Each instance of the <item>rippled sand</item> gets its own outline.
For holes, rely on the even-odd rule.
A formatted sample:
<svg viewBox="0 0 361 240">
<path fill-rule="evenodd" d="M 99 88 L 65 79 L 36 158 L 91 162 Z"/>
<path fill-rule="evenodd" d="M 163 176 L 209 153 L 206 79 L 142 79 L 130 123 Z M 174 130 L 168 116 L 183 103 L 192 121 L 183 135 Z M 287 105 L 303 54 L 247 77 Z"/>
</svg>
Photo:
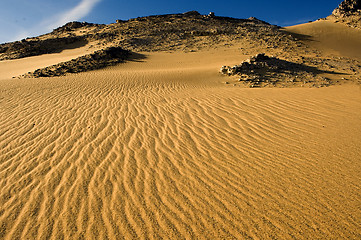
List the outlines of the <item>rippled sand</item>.
<svg viewBox="0 0 361 240">
<path fill-rule="evenodd" d="M 361 156 L 361 89 L 356 86 L 333 87 L 321 89 L 247 89 L 221 84 L 226 79 L 215 72 L 223 63 L 240 63 L 242 56 L 229 49 L 196 53 L 157 53 L 149 55 L 143 62 L 131 62 L 108 69 L 53 79 L 13 79 L 0 81 L 0 239 L 7 239 L 184 239 L 271 239 L 319 239 L 342 238 L 356 239 L 361 237 Z"/>
</svg>

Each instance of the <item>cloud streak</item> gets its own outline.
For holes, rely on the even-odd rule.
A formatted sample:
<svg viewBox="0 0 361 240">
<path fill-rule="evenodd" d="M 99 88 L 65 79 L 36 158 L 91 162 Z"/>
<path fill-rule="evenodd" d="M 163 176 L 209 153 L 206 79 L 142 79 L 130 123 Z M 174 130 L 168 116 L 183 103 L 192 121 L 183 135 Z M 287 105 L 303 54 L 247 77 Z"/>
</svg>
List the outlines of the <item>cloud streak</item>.
<svg viewBox="0 0 361 240">
<path fill-rule="evenodd" d="M 47 26 L 49 30 L 63 25 L 68 22 L 72 21 L 76 21 L 88 15 L 93 9 L 96 5 L 98 3 L 103 0 L 81 0 L 81 1 L 78 5 L 71 9 L 57 16 L 58 17 Z"/>
<path fill-rule="evenodd" d="M 32 37 L 37 35 L 46 33 L 50 31 L 71 21 L 76 21 L 81 19 L 89 14 L 93 10 L 97 3 L 101 2 L 103 0 L 81 0 L 76 6 L 72 8 L 62 12 L 54 14 L 41 21 L 37 24 L 35 24 L 31 27 L 25 27 L 14 25 L 11 32 L 8 36 L 0 38 L 0 42 L 11 41 L 16 41 L 28 37 Z M 4 20 L 5 25 L 2 22 L 3 19 L 0 18 L 2 24 L 3 26 L 12 25 L 9 22 Z M 3 32 L 10 31 L 0 27 Z"/>
</svg>

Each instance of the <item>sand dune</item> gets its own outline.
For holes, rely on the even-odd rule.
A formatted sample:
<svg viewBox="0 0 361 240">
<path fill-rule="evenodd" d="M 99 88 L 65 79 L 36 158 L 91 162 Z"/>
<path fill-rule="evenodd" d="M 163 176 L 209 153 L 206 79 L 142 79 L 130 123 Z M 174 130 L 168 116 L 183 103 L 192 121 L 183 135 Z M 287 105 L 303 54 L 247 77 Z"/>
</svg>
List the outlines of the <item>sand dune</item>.
<svg viewBox="0 0 361 240">
<path fill-rule="evenodd" d="M 13 77 L 19 76 L 19 75 L 55 64 L 62 62 L 68 61 L 93 51 L 89 49 L 89 46 L 85 46 L 79 48 L 63 50 L 61 53 L 48 54 L 44 55 L 25 58 L 21 59 L 1 61 L 0 64 L 0 80 L 7 79 Z"/>
<path fill-rule="evenodd" d="M 323 20 L 285 28 L 291 32 L 299 34 L 304 38 L 308 40 L 308 44 L 329 53 L 337 54 L 341 56 L 353 57 L 354 58 L 361 59 L 361 50 L 359 46 L 361 45 L 361 30 L 348 27 L 340 23 L 334 23 L 328 20 Z"/>
<path fill-rule="evenodd" d="M 102 70 L 48 79 L 4 79 L 0 84 L 0 239 L 7 239 L 207 239 L 324 239 L 345 238 L 356 239 L 360 237 L 361 168 L 359 144 L 361 140 L 361 92 L 358 86 L 343 86 L 318 89 L 248 89 L 222 84 L 226 79 L 216 72 L 223 63 L 236 64 L 246 58 L 235 47 L 192 53 L 147 53 L 143 62 L 130 62 Z M 28 66 L 33 62 L 30 58 L 22 60 Z M 10 77 L 1 70 L 2 78 Z M 17 70 L 14 64 L 8 69 Z"/>
</svg>

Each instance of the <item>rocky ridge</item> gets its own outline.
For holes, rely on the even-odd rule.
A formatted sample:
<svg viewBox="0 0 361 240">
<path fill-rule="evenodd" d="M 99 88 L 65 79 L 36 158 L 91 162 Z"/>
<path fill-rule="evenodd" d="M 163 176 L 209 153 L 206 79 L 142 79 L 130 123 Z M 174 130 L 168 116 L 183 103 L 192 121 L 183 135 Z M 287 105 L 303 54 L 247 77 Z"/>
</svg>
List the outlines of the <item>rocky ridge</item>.
<svg viewBox="0 0 361 240">
<path fill-rule="evenodd" d="M 331 13 L 333 14 L 326 19 L 328 19 L 333 21 L 342 23 L 354 28 L 361 28 L 361 1 L 359 0 L 345 0 Z"/>
<path fill-rule="evenodd" d="M 336 16 L 342 16 L 355 14 L 361 11 L 361 1 L 359 0 L 345 0 L 334 10 L 332 14 Z"/>
<path fill-rule="evenodd" d="M 65 75 L 68 73 L 77 73 L 82 72 L 99 69 L 115 65 L 122 62 L 127 59 L 130 53 L 127 51 L 119 47 L 111 47 L 96 51 L 94 53 L 85 55 L 77 58 L 70 61 L 61 63 L 44 68 L 33 71 L 23 75 L 20 77 L 27 78 L 52 77 Z"/>
<path fill-rule="evenodd" d="M 87 43 L 86 39 L 80 36 L 76 37 L 71 36 L 69 37 L 50 38 L 42 40 L 39 40 L 35 38 L 30 40 L 26 39 L 19 41 L 14 42 L 0 45 L 0 60 L 7 60 L 16 59 L 45 54 L 60 52 L 64 49 L 84 45 Z"/>
</svg>

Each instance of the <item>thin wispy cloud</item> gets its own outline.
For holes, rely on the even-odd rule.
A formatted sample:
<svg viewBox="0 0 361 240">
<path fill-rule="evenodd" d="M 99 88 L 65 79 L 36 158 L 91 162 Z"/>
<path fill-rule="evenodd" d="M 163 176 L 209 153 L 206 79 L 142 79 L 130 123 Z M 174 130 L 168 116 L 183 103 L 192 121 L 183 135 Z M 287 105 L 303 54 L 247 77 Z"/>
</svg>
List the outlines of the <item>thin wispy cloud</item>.
<svg viewBox="0 0 361 240">
<path fill-rule="evenodd" d="M 93 10 L 97 3 L 101 2 L 103 0 L 81 0 L 79 4 L 72 8 L 49 17 L 37 24 L 30 28 L 21 28 L 14 32 L 12 36 L 7 39 L 9 41 L 14 41 L 19 40 L 23 38 L 34 36 L 48 32 L 71 21 L 77 21 L 85 17 Z"/>
<path fill-rule="evenodd" d="M 56 13 L 48 14 L 51 16 L 47 16 L 46 19 L 40 20 L 39 18 L 37 25 L 36 23 L 30 27 L 26 27 L 14 24 L 12 31 L 8 35 L 1 38 L 0 42 L 10 41 L 14 41 L 22 39 L 27 37 L 31 37 L 49 32 L 54 29 L 67 23 L 71 21 L 77 21 L 87 16 L 101 0 L 81 0 L 75 7 Z M 11 25 L 11 21 L 10 23 L 9 20 L 0 18 L 0 22 L 2 23 L 2 26 L 6 26 Z M 3 30 L 5 33 L 5 30 L 9 32 L 10 30 L 5 29 Z"/>
<path fill-rule="evenodd" d="M 52 29 L 60 26 L 63 25 L 68 22 L 78 20 L 88 15 L 93 9 L 96 5 L 98 3 L 103 0 L 81 0 L 81 1 L 78 5 L 71 9 L 59 15 L 48 26 L 48 29 Z"/>
</svg>

